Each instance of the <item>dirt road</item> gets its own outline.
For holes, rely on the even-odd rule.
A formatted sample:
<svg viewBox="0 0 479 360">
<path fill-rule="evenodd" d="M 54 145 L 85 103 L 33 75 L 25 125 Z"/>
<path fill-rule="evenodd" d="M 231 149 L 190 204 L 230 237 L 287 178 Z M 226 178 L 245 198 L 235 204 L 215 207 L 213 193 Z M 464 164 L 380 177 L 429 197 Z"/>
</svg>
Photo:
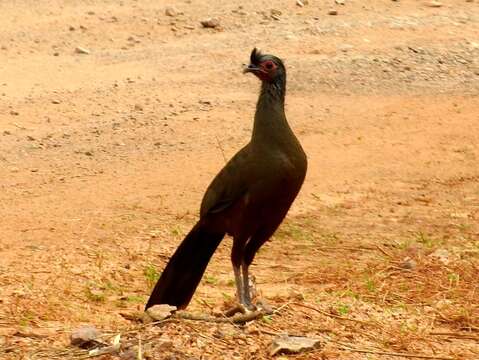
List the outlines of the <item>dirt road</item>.
<svg viewBox="0 0 479 360">
<path fill-rule="evenodd" d="M 240 73 L 254 45 L 284 58 L 288 67 L 287 115 L 308 153 L 310 167 L 305 186 L 281 230 L 257 257 L 254 268 L 261 296 L 281 311 L 243 329 L 228 325 L 175 322 L 140 332 L 151 358 L 226 358 L 240 359 L 269 358 L 268 347 L 275 333 L 285 332 L 322 338 L 322 348 L 298 358 L 380 359 L 399 358 L 373 352 L 408 353 L 464 359 L 479 358 L 479 308 L 477 278 L 479 267 L 479 1 L 437 1 L 392 1 L 311 1 L 302 7 L 294 0 L 270 2 L 174 1 L 1 1 L 0 7 L 0 358 L 76 358 L 82 355 L 67 345 L 70 330 L 86 322 L 113 334 L 138 326 L 120 314 L 141 309 L 151 286 L 166 260 L 195 220 L 203 191 L 224 162 L 249 140 L 258 88 L 257 80 Z M 229 258 L 229 241 L 224 241 L 190 307 L 192 311 L 213 312 L 234 296 Z M 220 20 L 219 28 L 204 29 L 199 22 L 211 16 Z M 138 331 L 123 337 L 137 343 Z M 334 8 L 339 14 L 327 15 Z"/>
</svg>

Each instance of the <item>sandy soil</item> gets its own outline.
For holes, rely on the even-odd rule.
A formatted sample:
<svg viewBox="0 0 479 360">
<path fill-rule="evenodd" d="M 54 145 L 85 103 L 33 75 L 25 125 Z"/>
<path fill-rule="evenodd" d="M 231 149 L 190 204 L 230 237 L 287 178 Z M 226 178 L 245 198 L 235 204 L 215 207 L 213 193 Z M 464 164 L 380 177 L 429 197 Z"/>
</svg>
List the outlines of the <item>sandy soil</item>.
<svg viewBox="0 0 479 360">
<path fill-rule="evenodd" d="M 237 359 L 269 358 L 269 345 L 276 334 L 285 332 L 321 338 L 321 348 L 295 358 L 352 359 L 400 359 L 391 352 L 451 359 L 479 359 L 479 291 L 477 287 L 479 257 L 479 1 L 445 0 L 440 7 L 431 7 L 429 1 L 345 1 L 345 5 L 311 0 L 303 8 L 294 1 L 145 1 L 4 1 L 0 2 L 0 314 L 0 359 L 81 358 L 85 353 L 69 346 L 69 332 L 81 324 L 92 324 L 108 335 L 123 333 L 123 359 L 142 337 L 144 354 L 154 359 L 220 358 Z M 258 87 L 257 80 L 240 72 L 254 45 L 285 59 L 288 69 L 287 116 L 308 153 L 310 167 L 306 183 L 285 224 L 256 259 L 254 269 L 260 293 L 279 312 L 243 327 L 174 320 L 159 327 L 140 328 L 121 314 L 141 310 L 157 274 L 195 220 L 204 189 L 221 166 L 249 139 Z M 212 314 L 234 295 L 229 258 L 230 241 L 226 240 L 215 256 L 189 310 Z M 203 29 L 200 20 L 217 16 L 220 28 Z M 165 7 L 174 6 L 175 16 L 166 16 Z M 89 50 L 89 55 L 76 52 L 77 46 Z M 327 15 L 334 8 L 339 15 Z"/>
</svg>

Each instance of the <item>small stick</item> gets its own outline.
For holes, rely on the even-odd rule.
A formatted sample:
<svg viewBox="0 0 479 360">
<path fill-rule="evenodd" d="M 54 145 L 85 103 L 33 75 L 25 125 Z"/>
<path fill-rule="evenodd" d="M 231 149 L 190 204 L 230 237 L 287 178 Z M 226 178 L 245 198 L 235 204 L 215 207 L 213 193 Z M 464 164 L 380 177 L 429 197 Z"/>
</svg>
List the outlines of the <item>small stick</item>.
<svg viewBox="0 0 479 360">
<path fill-rule="evenodd" d="M 378 244 L 377 246 L 376 244 L 377 249 L 388 257 L 391 258 L 392 258 L 392 255 L 390 254 L 383 248 Z"/>
<path fill-rule="evenodd" d="M 215 134 L 215 138 L 217 142 L 218 148 L 219 148 L 221 152 L 225 163 L 227 163 L 227 161 L 224 150 L 218 137 Z"/>
<path fill-rule="evenodd" d="M 230 318 L 220 318 L 202 314 L 193 314 L 182 311 L 177 311 L 172 317 L 181 319 L 201 321 L 219 323 L 226 323 L 230 322 L 235 323 L 243 323 L 251 321 L 260 318 L 268 313 L 261 311 L 255 311 L 243 314 L 237 314 Z"/>
<path fill-rule="evenodd" d="M 380 351 L 361 349 L 356 349 L 343 346 L 338 349 L 354 352 L 363 353 L 365 353 L 379 355 L 393 356 L 409 358 L 431 359 L 438 360 L 454 360 L 454 358 L 450 357 L 437 356 L 406 353 L 398 353 L 394 352 Z"/>
<path fill-rule="evenodd" d="M 469 334 L 465 333 L 449 332 L 431 332 L 428 334 L 432 335 L 447 336 L 455 338 L 469 339 L 472 340 L 479 340 L 479 337 Z"/>
</svg>

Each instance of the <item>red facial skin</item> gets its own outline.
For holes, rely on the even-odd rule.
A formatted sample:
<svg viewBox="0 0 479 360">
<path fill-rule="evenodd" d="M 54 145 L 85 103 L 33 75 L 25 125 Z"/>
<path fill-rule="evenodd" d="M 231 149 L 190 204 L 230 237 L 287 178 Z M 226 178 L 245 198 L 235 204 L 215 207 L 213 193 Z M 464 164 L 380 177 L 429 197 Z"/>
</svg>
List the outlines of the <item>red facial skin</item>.
<svg viewBox="0 0 479 360">
<path fill-rule="evenodd" d="M 263 81 L 272 81 L 274 78 L 277 67 L 277 65 L 272 61 L 270 60 L 266 60 L 268 61 L 261 62 L 259 65 L 260 70 L 256 72 L 255 71 L 255 75 Z"/>
</svg>

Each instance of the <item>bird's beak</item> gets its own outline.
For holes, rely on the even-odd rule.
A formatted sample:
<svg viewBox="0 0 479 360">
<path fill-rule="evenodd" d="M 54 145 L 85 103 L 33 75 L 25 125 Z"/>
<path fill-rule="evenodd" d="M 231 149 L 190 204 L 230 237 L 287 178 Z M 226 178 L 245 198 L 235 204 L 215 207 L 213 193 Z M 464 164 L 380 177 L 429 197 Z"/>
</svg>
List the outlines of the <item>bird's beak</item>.
<svg viewBox="0 0 479 360">
<path fill-rule="evenodd" d="M 249 64 L 249 65 L 244 67 L 243 72 L 244 73 L 256 73 L 261 72 L 261 68 L 253 64 Z"/>
</svg>

